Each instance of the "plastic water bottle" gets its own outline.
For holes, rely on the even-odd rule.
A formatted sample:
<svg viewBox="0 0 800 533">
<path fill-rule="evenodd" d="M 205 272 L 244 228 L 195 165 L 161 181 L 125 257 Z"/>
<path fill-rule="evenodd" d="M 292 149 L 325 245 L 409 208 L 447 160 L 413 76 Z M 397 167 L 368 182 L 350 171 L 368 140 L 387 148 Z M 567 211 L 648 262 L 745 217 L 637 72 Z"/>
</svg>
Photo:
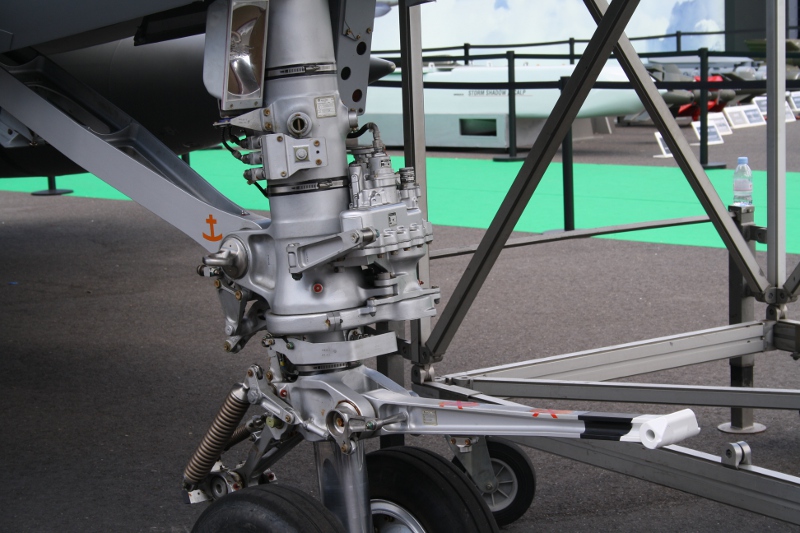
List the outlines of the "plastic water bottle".
<svg viewBox="0 0 800 533">
<path fill-rule="evenodd" d="M 739 157 L 737 165 L 733 177 L 733 205 L 738 206 L 748 206 L 752 205 L 752 172 L 749 166 L 747 157 Z"/>
</svg>

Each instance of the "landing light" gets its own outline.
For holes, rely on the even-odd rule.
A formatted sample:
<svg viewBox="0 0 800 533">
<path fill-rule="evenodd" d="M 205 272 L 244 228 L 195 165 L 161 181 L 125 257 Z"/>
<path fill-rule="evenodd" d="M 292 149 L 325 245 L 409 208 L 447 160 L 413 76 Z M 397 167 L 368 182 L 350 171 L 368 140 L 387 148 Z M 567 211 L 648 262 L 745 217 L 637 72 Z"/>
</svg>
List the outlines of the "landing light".
<svg viewBox="0 0 800 533">
<path fill-rule="evenodd" d="M 253 108 L 261 107 L 264 96 L 264 70 L 265 64 L 269 6 L 269 0 L 218 0 L 209 6 L 207 14 L 204 66 L 204 84 L 211 95 L 221 100 L 220 106 L 223 113 Z"/>
</svg>

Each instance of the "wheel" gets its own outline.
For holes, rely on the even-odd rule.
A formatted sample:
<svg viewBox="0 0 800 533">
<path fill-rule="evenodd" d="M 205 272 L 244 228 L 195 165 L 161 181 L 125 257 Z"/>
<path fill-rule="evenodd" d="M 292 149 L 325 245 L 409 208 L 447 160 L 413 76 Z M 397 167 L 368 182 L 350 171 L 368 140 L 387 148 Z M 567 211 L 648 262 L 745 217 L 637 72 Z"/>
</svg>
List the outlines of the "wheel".
<svg viewBox="0 0 800 533">
<path fill-rule="evenodd" d="M 534 498 L 536 482 L 534 467 L 528 456 L 521 448 L 511 441 L 495 437 L 488 437 L 487 444 L 494 472 L 499 484 L 491 490 L 481 492 L 498 525 L 502 526 L 510 524 L 520 518 L 529 508 Z M 463 465 L 455 456 L 452 462 L 462 471 L 466 471 Z"/>
<path fill-rule="evenodd" d="M 374 530 L 383 533 L 435 533 L 447 531 L 457 531 L 461 533 L 474 533 L 497 532 L 497 525 L 488 507 L 476 488 L 458 468 L 444 458 L 426 449 L 402 446 L 375 451 L 367 455 L 367 465 Z"/>
<path fill-rule="evenodd" d="M 200 516 L 192 529 L 192 533 L 242 533 L 246 532 L 273 533 L 346 533 L 340 521 L 317 500 L 295 488 L 281 485 L 269 484 L 246 488 L 223 497 L 213 502 Z"/>
</svg>

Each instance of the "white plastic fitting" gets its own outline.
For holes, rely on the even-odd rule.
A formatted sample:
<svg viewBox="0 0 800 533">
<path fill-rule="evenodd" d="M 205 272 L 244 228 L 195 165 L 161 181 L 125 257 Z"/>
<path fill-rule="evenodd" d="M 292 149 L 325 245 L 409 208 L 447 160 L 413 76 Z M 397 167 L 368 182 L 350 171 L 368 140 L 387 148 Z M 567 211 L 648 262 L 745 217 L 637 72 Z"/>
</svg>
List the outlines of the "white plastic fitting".
<svg viewBox="0 0 800 533">
<path fill-rule="evenodd" d="M 699 434 L 700 430 L 694 412 L 690 409 L 685 409 L 671 414 L 658 417 L 643 423 L 640 428 L 640 435 L 641 441 L 648 449 L 654 449 L 677 443 L 685 439 Z"/>
</svg>

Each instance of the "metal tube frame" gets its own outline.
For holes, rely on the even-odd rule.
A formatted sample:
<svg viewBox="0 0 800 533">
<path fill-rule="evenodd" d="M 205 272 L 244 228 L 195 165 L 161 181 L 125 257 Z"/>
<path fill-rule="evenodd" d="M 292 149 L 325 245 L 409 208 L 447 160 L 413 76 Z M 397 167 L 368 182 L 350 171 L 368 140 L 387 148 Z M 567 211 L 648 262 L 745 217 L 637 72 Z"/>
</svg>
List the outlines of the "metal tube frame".
<svg viewBox="0 0 800 533">
<path fill-rule="evenodd" d="M 562 381 L 581 379 L 604 380 L 717 359 L 745 360 L 770 347 L 797 352 L 800 345 L 800 328 L 786 320 L 755 322 L 618 347 L 566 355 L 437 378 L 436 382 L 413 385 L 420 395 L 454 400 L 501 401 L 498 397 L 524 397 L 725 406 L 745 410 L 754 408 L 795 409 L 800 405 L 800 391 L 766 389 Z M 768 178 L 768 275 L 759 268 L 753 251 L 711 185 L 700 163 L 696 160 L 626 36 L 621 34 L 613 50 L 711 220 L 730 253 L 732 267 L 741 272 L 746 287 L 760 300 L 772 304 L 774 318 L 783 318 L 786 303 L 800 293 L 800 265 L 785 279 L 785 157 L 783 121 L 771 121 Z M 750 466 L 720 467 L 721 458 L 676 447 L 640 458 L 640 450 L 616 450 L 601 443 L 571 443 L 568 447 L 562 439 L 515 438 L 518 443 L 579 460 L 797 524 L 800 520 L 800 479 Z M 569 118 L 568 98 L 581 98 L 573 85 L 561 97 L 480 245 L 458 250 L 444 250 L 433 254 L 434 258 L 475 253 L 433 332 L 427 347 L 433 354 L 443 354 L 502 248 L 515 245 L 505 241 L 538 183 L 538 179 L 564 134 L 559 127 Z M 782 71 L 784 8 L 779 0 L 768 2 L 770 41 L 769 72 Z M 597 34 L 608 34 L 608 15 L 618 2 L 609 7 L 604 0 L 584 0 L 598 26 Z M 773 116 L 782 116 L 782 78 L 772 81 Z M 578 230 L 554 237 L 534 236 L 517 245 L 580 237 Z M 590 62 L 602 62 L 596 41 L 587 48 L 595 53 Z M 579 67 L 582 84 L 592 79 L 581 71 Z"/>
</svg>

